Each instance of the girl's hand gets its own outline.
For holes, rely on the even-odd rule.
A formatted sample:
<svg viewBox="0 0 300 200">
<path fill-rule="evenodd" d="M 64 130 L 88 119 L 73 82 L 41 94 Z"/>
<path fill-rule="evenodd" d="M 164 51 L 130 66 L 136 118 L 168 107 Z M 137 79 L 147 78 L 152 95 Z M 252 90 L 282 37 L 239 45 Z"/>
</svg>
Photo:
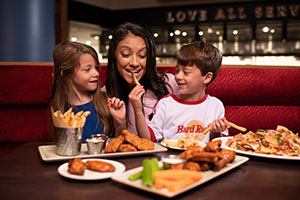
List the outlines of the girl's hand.
<svg viewBox="0 0 300 200">
<path fill-rule="evenodd" d="M 132 104 L 135 111 L 135 112 L 142 111 L 142 104 L 141 99 L 142 95 L 145 93 L 144 87 L 142 85 L 138 85 L 134 87 L 128 96 L 129 99 Z"/>
<path fill-rule="evenodd" d="M 229 128 L 230 128 L 230 124 L 228 122 L 225 117 L 217 120 L 214 120 L 211 125 L 212 127 L 211 132 L 216 133 L 220 133 Z"/>
<path fill-rule="evenodd" d="M 124 123 L 126 120 L 126 107 L 124 101 L 122 101 L 118 98 L 114 97 L 112 98 L 108 98 L 108 108 L 110 113 L 116 122 L 120 124 Z"/>
</svg>

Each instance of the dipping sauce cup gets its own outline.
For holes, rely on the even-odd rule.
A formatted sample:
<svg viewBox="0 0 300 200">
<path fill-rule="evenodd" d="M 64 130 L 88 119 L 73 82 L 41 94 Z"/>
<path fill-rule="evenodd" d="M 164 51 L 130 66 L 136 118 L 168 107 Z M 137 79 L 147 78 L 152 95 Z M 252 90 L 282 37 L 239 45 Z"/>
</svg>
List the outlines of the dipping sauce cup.
<svg viewBox="0 0 300 200">
<path fill-rule="evenodd" d="M 161 161 L 162 159 L 164 169 L 182 169 L 185 161 L 186 161 L 186 160 L 176 155 L 169 155 L 162 157 Z"/>
<path fill-rule="evenodd" d="M 88 148 L 88 153 L 91 154 L 98 154 L 102 153 L 105 147 L 106 142 L 108 137 L 104 135 L 100 134 L 95 134 L 97 135 L 92 135 L 91 138 L 90 138 L 86 140 Z"/>
</svg>

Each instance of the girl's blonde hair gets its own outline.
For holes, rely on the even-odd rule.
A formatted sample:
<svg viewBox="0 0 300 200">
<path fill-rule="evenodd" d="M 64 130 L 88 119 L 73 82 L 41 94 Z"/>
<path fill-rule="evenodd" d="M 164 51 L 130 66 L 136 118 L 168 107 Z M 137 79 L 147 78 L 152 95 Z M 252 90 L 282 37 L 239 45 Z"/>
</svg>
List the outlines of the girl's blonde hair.
<svg viewBox="0 0 300 200">
<path fill-rule="evenodd" d="M 85 54 L 89 54 L 94 58 L 96 65 L 97 70 L 100 65 L 96 51 L 91 47 L 87 45 L 81 43 L 75 42 L 64 42 L 59 44 L 54 48 L 53 53 L 54 70 L 52 86 L 52 90 L 50 100 L 50 108 L 52 107 L 55 111 L 60 110 L 64 113 L 69 107 L 74 106 L 70 104 L 71 100 L 71 95 L 74 95 L 72 78 L 76 70 L 80 65 L 79 61 L 81 55 Z M 109 134 L 114 133 L 114 128 L 112 116 L 110 114 L 107 105 L 107 97 L 105 92 L 101 92 L 98 81 L 98 86 L 96 90 L 90 93 L 91 95 L 96 112 L 99 118 L 104 124 L 104 134 L 111 135 Z"/>
</svg>

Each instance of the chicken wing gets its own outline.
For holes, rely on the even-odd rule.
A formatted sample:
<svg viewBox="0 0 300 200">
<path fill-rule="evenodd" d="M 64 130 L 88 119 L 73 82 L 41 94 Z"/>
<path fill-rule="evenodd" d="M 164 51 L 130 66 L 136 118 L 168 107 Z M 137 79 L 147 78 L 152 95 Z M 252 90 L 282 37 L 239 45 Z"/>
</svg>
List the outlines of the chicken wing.
<svg viewBox="0 0 300 200">
<path fill-rule="evenodd" d="M 213 141 L 212 141 L 208 143 L 207 144 L 205 148 L 205 151 L 210 152 L 216 152 L 220 151 L 222 142 L 221 140 L 215 140 Z"/>
<path fill-rule="evenodd" d="M 82 159 L 78 158 L 74 158 L 74 159 L 69 160 L 68 165 L 68 172 L 73 174 L 82 175 L 84 174 L 85 168 L 84 161 L 83 163 Z"/>
<path fill-rule="evenodd" d="M 185 162 L 183 168 L 184 169 L 186 169 L 196 171 L 201 171 L 200 165 L 196 162 L 195 162 L 187 161 L 189 162 Z"/>
<path fill-rule="evenodd" d="M 102 172 L 113 172 L 115 171 L 115 167 L 112 164 L 105 162 L 97 160 L 90 160 L 86 162 L 85 165 L 88 169 L 95 171 Z"/>
<path fill-rule="evenodd" d="M 181 157 L 186 159 L 187 160 L 191 159 L 194 155 L 194 154 L 199 153 L 205 151 L 203 150 L 205 149 L 200 146 L 189 146 L 185 151 L 178 155 Z"/>
</svg>

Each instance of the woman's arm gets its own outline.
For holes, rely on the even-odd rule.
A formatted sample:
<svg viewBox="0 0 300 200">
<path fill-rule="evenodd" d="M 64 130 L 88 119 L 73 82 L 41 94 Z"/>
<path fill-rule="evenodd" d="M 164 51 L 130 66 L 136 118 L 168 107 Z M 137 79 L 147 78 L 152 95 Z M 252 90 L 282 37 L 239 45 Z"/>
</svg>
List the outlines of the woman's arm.
<svg viewBox="0 0 300 200">
<path fill-rule="evenodd" d="M 142 111 L 135 111 L 135 116 L 136 126 L 138 134 L 140 137 L 145 138 L 151 140 L 151 137 L 150 132 L 146 123 L 146 121 L 144 115 Z"/>
<path fill-rule="evenodd" d="M 146 92 L 145 91 L 142 85 L 137 85 L 131 92 L 128 97 L 133 106 L 135 115 L 136 128 L 139 136 L 143 138 L 145 138 L 151 140 L 151 136 L 146 123 L 145 117 L 143 111 L 141 99 L 142 95 Z"/>
</svg>

